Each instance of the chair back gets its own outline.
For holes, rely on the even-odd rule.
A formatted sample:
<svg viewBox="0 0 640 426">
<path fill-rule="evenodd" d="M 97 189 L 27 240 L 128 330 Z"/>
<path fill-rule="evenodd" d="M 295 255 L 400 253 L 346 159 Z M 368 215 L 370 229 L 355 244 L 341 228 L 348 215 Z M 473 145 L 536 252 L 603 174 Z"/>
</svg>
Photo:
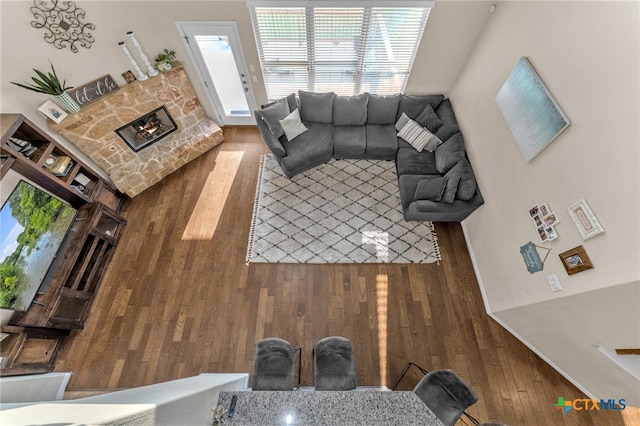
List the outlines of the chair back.
<svg viewBox="0 0 640 426">
<path fill-rule="evenodd" d="M 417 395 L 445 425 L 453 426 L 467 408 L 477 402 L 478 398 L 469 385 L 466 384 L 461 377 L 451 370 L 438 370 L 427 373 L 423 379 L 415 386 L 414 391 Z"/>
<path fill-rule="evenodd" d="M 252 390 L 261 391 L 282 391 L 293 390 L 294 386 L 294 351 L 290 343 L 280 338 L 267 338 L 259 341 L 256 346 L 256 357 L 254 367 L 252 386 Z"/>
<path fill-rule="evenodd" d="M 354 355 L 350 341 L 346 338 L 338 336 L 331 336 L 318 341 L 314 348 L 314 375 L 315 389 L 321 391 L 338 391 L 351 390 L 357 388 L 357 380 Z"/>
</svg>

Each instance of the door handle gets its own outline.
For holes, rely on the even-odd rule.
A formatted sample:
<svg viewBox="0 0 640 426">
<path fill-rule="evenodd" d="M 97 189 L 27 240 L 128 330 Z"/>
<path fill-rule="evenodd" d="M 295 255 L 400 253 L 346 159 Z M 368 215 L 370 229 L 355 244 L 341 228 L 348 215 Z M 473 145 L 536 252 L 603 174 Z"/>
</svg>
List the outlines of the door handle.
<svg viewBox="0 0 640 426">
<path fill-rule="evenodd" d="M 249 91 L 249 88 L 245 87 L 244 86 L 244 91 L 247 92 Z"/>
</svg>

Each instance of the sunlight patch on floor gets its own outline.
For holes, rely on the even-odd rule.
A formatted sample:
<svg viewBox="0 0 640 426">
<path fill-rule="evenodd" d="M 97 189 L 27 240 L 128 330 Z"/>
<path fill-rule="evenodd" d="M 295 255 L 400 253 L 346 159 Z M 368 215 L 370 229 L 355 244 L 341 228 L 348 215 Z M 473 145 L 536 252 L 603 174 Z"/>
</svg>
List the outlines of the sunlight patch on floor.
<svg viewBox="0 0 640 426">
<path fill-rule="evenodd" d="M 389 234 L 386 232 L 373 230 L 375 231 L 362 231 L 362 238 L 361 240 L 362 244 L 371 244 L 375 246 L 376 254 L 376 258 L 380 261 L 384 262 L 388 262 L 389 258 Z"/>
<path fill-rule="evenodd" d="M 214 234 L 241 161 L 243 155 L 243 151 L 222 151 L 217 154 L 215 165 L 208 177 L 182 236 L 182 240 L 211 240 Z"/>
<path fill-rule="evenodd" d="M 386 378 L 387 376 L 387 345 L 388 299 L 388 276 L 385 274 L 377 274 L 376 279 L 377 316 L 378 332 L 379 364 L 380 366 L 380 386 L 387 386 Z"/>
</svg>

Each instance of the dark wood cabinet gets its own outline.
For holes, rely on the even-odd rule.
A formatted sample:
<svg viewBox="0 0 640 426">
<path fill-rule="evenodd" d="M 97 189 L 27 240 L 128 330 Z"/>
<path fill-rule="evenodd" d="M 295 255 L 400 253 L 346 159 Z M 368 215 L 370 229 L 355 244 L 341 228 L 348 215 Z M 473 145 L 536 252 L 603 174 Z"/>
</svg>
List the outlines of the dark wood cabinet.
<svg viewBox="0 0 640 426">
<path fill-rule="evenodd" d="M 90 311 L 91 306 L 126 223 L 119 210 L 125 197 L 72 153 L 20 114 L 1 114 L 2 137 L 0 146 L 2 157 L 0 169 L 3 178 L 10 168 L 73 206 L 78 212 L 64 240 L 49 274 L 26 311 L 14 311 L 9 322 L 2 330 L 5 335 L 0 350 L 3 362 L 0 371 L 0 375 L 22 374 L 51 371 L 61 344 L 70 330 L 83 328 Z M 51 169 L 51 158 L 64 158 L 68 165 L 62 172 Z M 5 366 L 8 361 L 12 366 Z"/>
</svg>

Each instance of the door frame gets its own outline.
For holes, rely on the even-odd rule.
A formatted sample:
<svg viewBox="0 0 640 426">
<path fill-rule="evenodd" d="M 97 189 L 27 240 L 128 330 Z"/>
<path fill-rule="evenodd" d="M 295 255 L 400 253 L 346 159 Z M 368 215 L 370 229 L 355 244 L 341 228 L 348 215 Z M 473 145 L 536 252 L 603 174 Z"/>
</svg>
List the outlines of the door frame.
<svg viewBox="0 0 640 426">
<path fill-rule="evenodd" d="M 244 53 L 236 21 L 175 21 L 176 26 L 192 64 L 203 84 L 208 101 L 217 115 L 220 126 L 229 125 L 233 125 L 233 123 L 225 123 L 222 104 L 219 99 L 213 82 L 206 66 L 202 61 L 200 53 L 197 54 L 193 51 L 198 47 L 190 42 L 189 37 L 186 33 L 185 27 L 198 27 L 209 28 L 219 26 L 230 26 L 233 34 L 229 41 L 240 72 L 245 74 L 246 86 L 250 89 L 245 94 L 250 113 L 248 118 L 244 117 L 247 122 L 241 124 L 256 125 L 255 118 L 252 111 L 257 109 L 257 103 L 254 94 L 252 83 Z"/>
</svg>

